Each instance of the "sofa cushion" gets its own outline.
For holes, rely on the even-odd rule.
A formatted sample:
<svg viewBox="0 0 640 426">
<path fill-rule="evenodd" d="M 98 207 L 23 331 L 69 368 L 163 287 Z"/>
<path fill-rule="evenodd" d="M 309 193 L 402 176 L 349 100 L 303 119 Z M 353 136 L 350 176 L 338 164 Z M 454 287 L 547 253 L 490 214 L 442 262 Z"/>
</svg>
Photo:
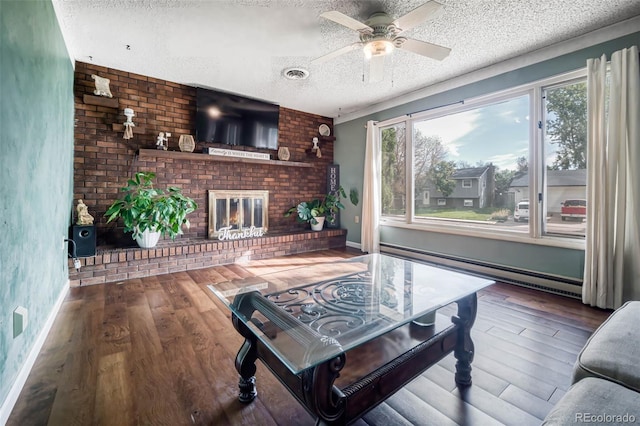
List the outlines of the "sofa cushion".
<svg viewBox="0 0 640 426">
<path fill-rule="evenodd" d="M 585 424 L 600 425 L 625 424 L 640 421 L 640 394 L 610 381 L 596 378 L 589 377 L 583 379 L 571 386 L 565 395 L 559 400 L 551 411 L 546 417 L 543 424 L 548 426 Z"/>
<path fill-rule="evenodd" d="M 626 303 L 612 314 L 594 333 L 587 342 L 579 355 L 573 371 L 573 384 L 586 377 L 598 377 L 615 382 L 634 390 L 640 392 L 640 300 Z"/>
</svg>

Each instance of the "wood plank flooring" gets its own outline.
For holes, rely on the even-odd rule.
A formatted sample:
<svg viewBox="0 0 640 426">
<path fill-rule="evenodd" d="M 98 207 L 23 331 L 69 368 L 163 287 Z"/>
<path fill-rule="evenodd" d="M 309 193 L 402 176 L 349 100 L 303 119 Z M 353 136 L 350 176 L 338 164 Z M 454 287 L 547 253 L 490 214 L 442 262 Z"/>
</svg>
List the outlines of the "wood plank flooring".
<svg viewBox="0 0 640 426">
<path fill-rule="evenodd" d="M 260 362 L 257 371 L 258 399 L 245 406 L 237 401 L 237 373 L 232 365 L 242 340 L 231 325 L 229 312 L 205 286 L 209 283 L 279 271 L 319 262 L 329 263 L 360 253 L 349 249 L 322 251 L 236 265 L 229 265 L 95 286 L 71 288 L 8 422 L 10 426 L 40 425 L 311 425 L 315 422 Z M 454 383 L 455 359 L 449 355 L 358 421 L 356 425 L 537 425 L 567 389 L 576 355 L 592 332 L 611 312 L 586 307 L 576 300 L 510 285 L 498 283 L 479 293 L 478 317 L 472 333 L 476 348 L 470 389 L 459 390 Z M 449 316 L 455 312 L 455 305 L 442 308 L 437 315 Z"/>
</svg>

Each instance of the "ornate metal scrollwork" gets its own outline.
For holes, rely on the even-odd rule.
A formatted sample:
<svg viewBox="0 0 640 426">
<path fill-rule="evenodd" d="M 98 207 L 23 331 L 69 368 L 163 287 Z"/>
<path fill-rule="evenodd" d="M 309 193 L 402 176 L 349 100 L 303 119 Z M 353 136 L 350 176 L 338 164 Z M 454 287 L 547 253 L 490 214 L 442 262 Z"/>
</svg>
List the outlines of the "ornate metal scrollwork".
<svg viewBox="0 0 640 426">
<path fill-rule="evenodd" d="M 357 273 L 351 275 L 285 291 L 264 296 L 272 302 L 320 334 L 326 336 L 336 337 L 364 324 L 374 308 L 367 305 L 371 300 L 371 279 L 368 273 Z"/>
</svg>

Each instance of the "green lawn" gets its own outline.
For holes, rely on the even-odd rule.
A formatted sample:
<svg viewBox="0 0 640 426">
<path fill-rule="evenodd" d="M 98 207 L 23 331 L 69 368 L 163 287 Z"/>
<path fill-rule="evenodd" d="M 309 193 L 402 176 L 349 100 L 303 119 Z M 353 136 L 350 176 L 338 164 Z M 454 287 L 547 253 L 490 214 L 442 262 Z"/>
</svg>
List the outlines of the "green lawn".
<svg viewBox="0 0 640 426">
<path fill-rule="evenodd" d="M 422 208 L 416 210 L 415 214 L 416 216 L 431 217 L 465 220 L 486 221 L 491 220 L 492 214 L 496 211 L 501 210 L 498 208 L 470 209 L 469 210 L 455 209 L 450 209 Z"/>
</svg>

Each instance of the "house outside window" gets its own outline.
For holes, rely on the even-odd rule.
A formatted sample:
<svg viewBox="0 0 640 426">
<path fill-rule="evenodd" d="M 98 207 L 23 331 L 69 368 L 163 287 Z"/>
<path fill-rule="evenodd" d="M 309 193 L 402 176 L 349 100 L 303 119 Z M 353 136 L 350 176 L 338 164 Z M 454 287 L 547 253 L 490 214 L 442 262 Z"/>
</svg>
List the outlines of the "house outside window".
<svg viewBox="0 0 640 426">
<path fill-rule="evenodd" d="M 383 144 L 383 182 L 396 193 L 402 193 L 402 200 L 383 208 L 382 220 L 390 227 L 395 223 L 444 232 L 466 233 L 490 238 L 523 239 L 557 237 L 584 238 L 584 221 L 561 221 L 560 208 L 564 200 L 586 198 L 586 98 L 585 70 L 574 72 L 441 108 L 396 119 L 391 126 L 381 125 Z M 540 200 L 531 204 L 529 222 L 514 221 L 513 214 L 516 205 L 521 199 Z M 394 170 L 385 167 L 385 157 L 394 156 Z M 391 146 L 395 154 L 389 154 Z M 505 217 L 509 220 L 495 220 Z"/>
</svg>

